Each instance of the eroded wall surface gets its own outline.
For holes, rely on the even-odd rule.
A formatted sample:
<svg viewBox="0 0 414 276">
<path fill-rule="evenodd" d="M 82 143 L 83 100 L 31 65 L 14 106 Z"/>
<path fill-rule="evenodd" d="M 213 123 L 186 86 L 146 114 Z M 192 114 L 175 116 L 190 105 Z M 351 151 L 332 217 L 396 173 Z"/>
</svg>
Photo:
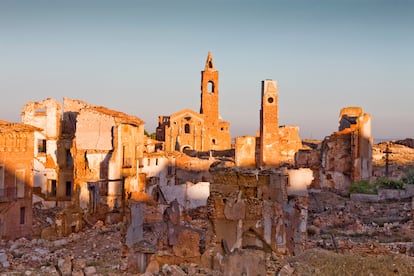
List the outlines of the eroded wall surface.
<svg viewBox="0 0 414 276">
<path fill-rule="evenodd" d="M 372 175 L 372 149 L 371 116 L 363 112 L 361 107 L 348 107 L 342 109 L 340 113 L 338 131 L 327 137 L 323 141 L 316 149 L 302 150 L 297 153 L 295 157 L 297 167 L 307 167 L 312 169 L 314 173 L 314 181 L 312 186 L 315 188 L 332 188 L 342 190 L 347 190 L 352 183 L 363 179 L 369 180 Z"/>
<path fill-rule="evenodd" d="M 252 136 L 239 136 L 241 137 L 236 137 L 235 142 L 235 165 L 238 167 L 249 167 L 253 168 L 256 167 L 256 137 Z"/>
<path fill-rule="evenodd" d="M 65 135 L 74 141 L 70 150 L 73 157 L 74 175 L 74 195 L 73 200 L 74 204 L 89 212 L 96 212 L 102 205 L 112 209 L 120 208 L 124 188 L 137 187 L 140 180 L 138 171 L 139 161 L 143 158 L 144 144 L 144 122 L 137 117 L 128 115 L 121 112 L 75 100 L 64 98 L 64 105 L 65 114 L 64 119 Z"/>
<path fill-rule="evenodd" d="M 8 123 L 1 121 L 0 124 L 0 239 L 16 239 L 22 237 L 31 237 L 33 215 L 32 210 L 33 176 L 34 142 L 34 133 L 40 129 L 27 125 L 15 123 Z"/>
<path fill-rule="evenodd" d="M 62 111 L 61 104 L 53 99 L 49 98 L 39 102 L 30 102 L 25 105 L 22 110 L 22 123 L 40 128 L 39 132 L 35 133 L 35 139 L 34 143 L 35 157 L 34 164 L 35 168 L 34 185 L 36 194 L 47 200 L 68 199 L 65 194 L 65 190 L 61 188 L 59 176 L 59 160 L 64 159 L 58 150 L 58 145 L 60 138 Z"/>
<path fill-rule="evenodd" d="M 239 170 L 235 168 L 209 168 L 212 179 L 211 183 L 202 183 L 162 187 L 168 201 L 156 204 L 143 204 L 144 227 L 142 239 L 129 240 L 124 249 L 125 259 L 129 260 L 131 271 L 144 271 L 148 267 L 156 266 L 166 262 L 171 264 L 186 262 L 193 262 L 209 268 L 232 274 L 242 271 L 266 271 L 266 265 L 263 259 L 266 254 L 298 254 L 304 250 L 306 242 L 307 200 L 307 187 L 313 178 L 309 169 L 303 169 L 290 172 L 286 170 L 277 171 Z M 143 254 L 147 254 L 146 260 L 137 264 L 134 260 L 142 258 Z M 246 261 L 246 256 L 255 256 L 254 260 Z M 244 260 L 244 266 L 236 265 Z M 133 225 L 132 218 L 129 228 Z M 164 253 L 160 254 L 161 247 Z"/>
</svg>

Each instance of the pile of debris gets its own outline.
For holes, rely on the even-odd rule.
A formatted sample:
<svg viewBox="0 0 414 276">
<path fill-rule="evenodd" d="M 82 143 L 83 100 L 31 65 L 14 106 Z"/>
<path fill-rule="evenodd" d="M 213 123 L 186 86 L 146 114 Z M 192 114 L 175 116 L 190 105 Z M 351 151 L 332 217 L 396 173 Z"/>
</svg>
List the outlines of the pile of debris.
<svg viewBox="0 0 414 276">
<path fill-rule="evenodd" d="M 414 245 L 411 240 L 414 240 L 414 225 L 413 225 L 411 200 L 402 200 L 374 202 L 355 202 L 346 197 L 331 191 L 320 191 L 312 194 L 309 198 L 308 215 L 308 248 L 317 247 L 335 251 L 341 253 L 361 253 L 377 255 L 382 255 L 394 253 L 407 255 L 414 258 Z"/>
<path fill-rule="evenodd" d="M 21 238 L 14 241 L 0 241 L 0 275 L 6 275 L 12 273 L 18 275 L 94 275 L 100 274 L 104 275 L 117 272 L 121 273 L 120 260 L 121 247 L 120 236 L 122 223 L 106 226 L 102 221 L 98 221 L 93 227 L 84 229 L 77 233 L 73 233 L 66 237 L 53 240 L 49 240 L 38 238 L 29 239 Z M 45 216 L 39 216 L 40 220 L 44 220 Z M 53 213 L 51 209 L 43 212 Z M 39 226 L 39 221 L 35 221 L 35 225 Z"/>
</svg>

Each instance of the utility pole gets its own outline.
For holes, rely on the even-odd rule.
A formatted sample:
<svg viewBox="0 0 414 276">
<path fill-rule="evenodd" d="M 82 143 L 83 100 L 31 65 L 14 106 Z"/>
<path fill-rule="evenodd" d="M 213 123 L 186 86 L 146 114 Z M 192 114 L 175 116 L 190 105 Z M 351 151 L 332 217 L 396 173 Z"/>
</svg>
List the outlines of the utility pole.
<svg viewBox="0 0 414 276">
<path fill-rule="evenodd" d="M 384 150 L 385 156 L 385 177 L 388 177 L 389 175 L 389 154 L 391 154 L 392 153 L 389 148 L 389 144 L 387 143 L 385 151 Z"/>
</svg>

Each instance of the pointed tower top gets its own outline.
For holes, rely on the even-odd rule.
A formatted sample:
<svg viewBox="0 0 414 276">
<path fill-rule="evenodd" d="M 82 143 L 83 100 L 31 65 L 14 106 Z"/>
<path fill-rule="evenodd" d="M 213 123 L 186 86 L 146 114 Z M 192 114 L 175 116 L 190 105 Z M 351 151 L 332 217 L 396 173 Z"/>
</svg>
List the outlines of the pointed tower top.
<svg viewBox="0 0 414 276">
<path fill-rule="evenodd" d="M 205 66 L 205 71 L 215 71 L 215 70 L 212 54 L 209 50 Z"/>
</svg>

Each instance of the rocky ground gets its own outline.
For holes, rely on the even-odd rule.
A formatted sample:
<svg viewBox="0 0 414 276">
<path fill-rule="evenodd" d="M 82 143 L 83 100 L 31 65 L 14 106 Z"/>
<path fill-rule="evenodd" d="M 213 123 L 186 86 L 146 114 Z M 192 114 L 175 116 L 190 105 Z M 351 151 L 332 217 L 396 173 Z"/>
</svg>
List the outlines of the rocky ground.
<svg viewBox="0 0 414 276">
<path fill-rule="evenodd" d="M 93 227 L 85 229 L 78 233 L 74 233 L 67 237 L 51 241 L 35 238 L 30 240 L 23 238 L 13 241 L 1 241 L 0 246 L 0 275 L 94 275 L 98 274 L 105 275 L 120 275 L 121 242 L 120 241 L 120 224 L 108 226 L 106 226 L 99 220 Z"/>
<path fill-rule="evenodd" d="M 411 201 L 392 201 L 377 203 L 351 202 L 349 198 L 330 191 L 320 191 L 309 194 L 308 239 L 307 250 L 299 256 L 284 258 L 279 261 L 282 275 L 414 275 L 414 229 L 411 212 Z M 0 275 L 133 275 L 126 272 L 121 256 L 121 231 L 122 223 L 106 226 L 101 220 L 91 227 L 86 227 L 80 232 L 61 239 L 50 241 L 37 238 L 30 240 L 24 238 L 13 241 L 0 241 Z M 179 266 L 165 266 L 160 268 L 160 275 L 222 275 L 218 272 L 199 268 L 194 264 L 183 264 Z M 36 210 L 35 229 L 48 224 L 54 210 Z"/>
</svg>

